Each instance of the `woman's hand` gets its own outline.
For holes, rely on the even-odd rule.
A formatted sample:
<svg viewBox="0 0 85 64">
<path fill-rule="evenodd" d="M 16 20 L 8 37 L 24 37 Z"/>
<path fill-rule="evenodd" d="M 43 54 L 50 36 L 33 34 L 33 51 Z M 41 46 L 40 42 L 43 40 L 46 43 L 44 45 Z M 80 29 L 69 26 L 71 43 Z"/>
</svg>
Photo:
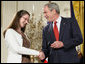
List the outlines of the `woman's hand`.
<svg viewBox="0 0 85 64">
<path fill-rule="evenodd" d="M 43 60 L 45 57 L 45 55 L 43 51 L 40 51 L 38 56 L 40 60 Z"/>
</svg>

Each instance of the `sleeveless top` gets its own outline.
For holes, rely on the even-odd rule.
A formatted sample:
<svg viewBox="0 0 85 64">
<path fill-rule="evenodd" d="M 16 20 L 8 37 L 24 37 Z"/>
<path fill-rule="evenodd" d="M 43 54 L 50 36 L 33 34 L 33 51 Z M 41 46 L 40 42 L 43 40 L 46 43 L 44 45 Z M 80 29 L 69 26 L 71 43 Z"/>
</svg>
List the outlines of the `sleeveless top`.
<svg viewBox="0 0 85 64">
<path fill-rule="evenodd" d="M 22 32 L 23 33 L 17 32 L 20 33 L 22 35 L 23 41 L 23 47 L 29 48 L 30 47 L 30 43 L 28 39 L 27 39 L 25 34 Z M 22 54 L 22 62 L 20 63 L 30 63 L 31 62 L 30 55 L 26 55 Z"/>
</svg>

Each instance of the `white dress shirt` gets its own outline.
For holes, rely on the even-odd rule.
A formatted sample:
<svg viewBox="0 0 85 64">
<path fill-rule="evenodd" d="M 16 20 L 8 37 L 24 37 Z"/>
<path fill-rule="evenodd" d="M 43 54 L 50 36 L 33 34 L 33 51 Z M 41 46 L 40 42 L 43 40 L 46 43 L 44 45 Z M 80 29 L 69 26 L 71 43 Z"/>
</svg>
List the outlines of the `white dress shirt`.
<svg viewBox="0 0 85 64">
<path fill-rule="evenodd" d="M 56 21 L 58 22 L 56 23 L 59 33 L 60 31 L 60 26 L 62 18 L 60 15 L 59 17 Z M 53 23 L 53 29 L 54 27 L 54 21 Z"/>
</svg>

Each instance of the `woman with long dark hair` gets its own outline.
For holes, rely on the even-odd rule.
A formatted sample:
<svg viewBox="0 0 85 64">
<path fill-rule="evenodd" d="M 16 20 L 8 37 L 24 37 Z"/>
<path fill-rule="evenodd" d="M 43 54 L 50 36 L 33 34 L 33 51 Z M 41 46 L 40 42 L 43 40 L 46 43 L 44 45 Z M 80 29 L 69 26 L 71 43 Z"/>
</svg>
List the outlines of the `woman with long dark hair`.
<svg viewBox="0 0 85 64">
<path fill-rule="evenodd" d="M 5 29 L 3 33 L 6 43 L 8 50 L 8 54 L 7 63 L 30 63 L 30 55 L 37 55 L 38 57 L 39 52 L 35 50 L 28 48 L 30 47 L 30 43 L 25 34 L 24 35 L 25 28 L 28 22 L 29 22 L 30 14 L 25 10 L 21 10 L 17 12 L 12 22 L 7 28 L 8 29 Z"/>
</svg>

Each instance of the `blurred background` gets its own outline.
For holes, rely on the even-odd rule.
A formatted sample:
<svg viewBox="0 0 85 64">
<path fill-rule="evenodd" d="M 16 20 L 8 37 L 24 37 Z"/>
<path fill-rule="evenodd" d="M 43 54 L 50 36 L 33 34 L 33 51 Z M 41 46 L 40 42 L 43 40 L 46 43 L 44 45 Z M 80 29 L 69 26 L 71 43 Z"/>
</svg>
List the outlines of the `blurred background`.
<svg viewBox="0 0 85 64">
<path fill-rule="evenodd" d="M 23 9 L 26 10 L 31 14 L 29 23 L 26 27 L 26 31 L 25 32 L 31 43 L 31 47 L 29 47 L 36 50 L 40 50 L 41 49 L 42 41 L 42 29 L 45 28 L 43 27 L 47 25 L 47 21 L 44 17 L 43 12 L 43 8 L 45 4 L 49 2 L 50 4 L 50 2 L 54 2 L 58 4 L 60 9 L 60 15 L 64 17 L 72 17 L 72 14 L 74 14 L 76 19 L 77 19 L 78 23 L 82 33 L 83 38 L 84 40 L 84 1 L 71 1 L 73 2 L 69 1 L 1 1 L 1 63 L 6 63 L 7 59 L 7 47 L 6 49 L 5 41 L 3 36 L 3 32 L 6 27 L 10 24 L 13 18 L 13 17 L 16 13 L 18 11 Z M 84 51 L 83 53 L 84 49 L 84 41 L 83 44 L 80 45 L 76 47 L 77 51 L 78 51 L 79 57 L 85 56 L 84 55 Z M 41 61 L 37 58 L 33 56 L 31 56 L 31 61 L 34 63 L 40 63 Z"/>
</svg>

